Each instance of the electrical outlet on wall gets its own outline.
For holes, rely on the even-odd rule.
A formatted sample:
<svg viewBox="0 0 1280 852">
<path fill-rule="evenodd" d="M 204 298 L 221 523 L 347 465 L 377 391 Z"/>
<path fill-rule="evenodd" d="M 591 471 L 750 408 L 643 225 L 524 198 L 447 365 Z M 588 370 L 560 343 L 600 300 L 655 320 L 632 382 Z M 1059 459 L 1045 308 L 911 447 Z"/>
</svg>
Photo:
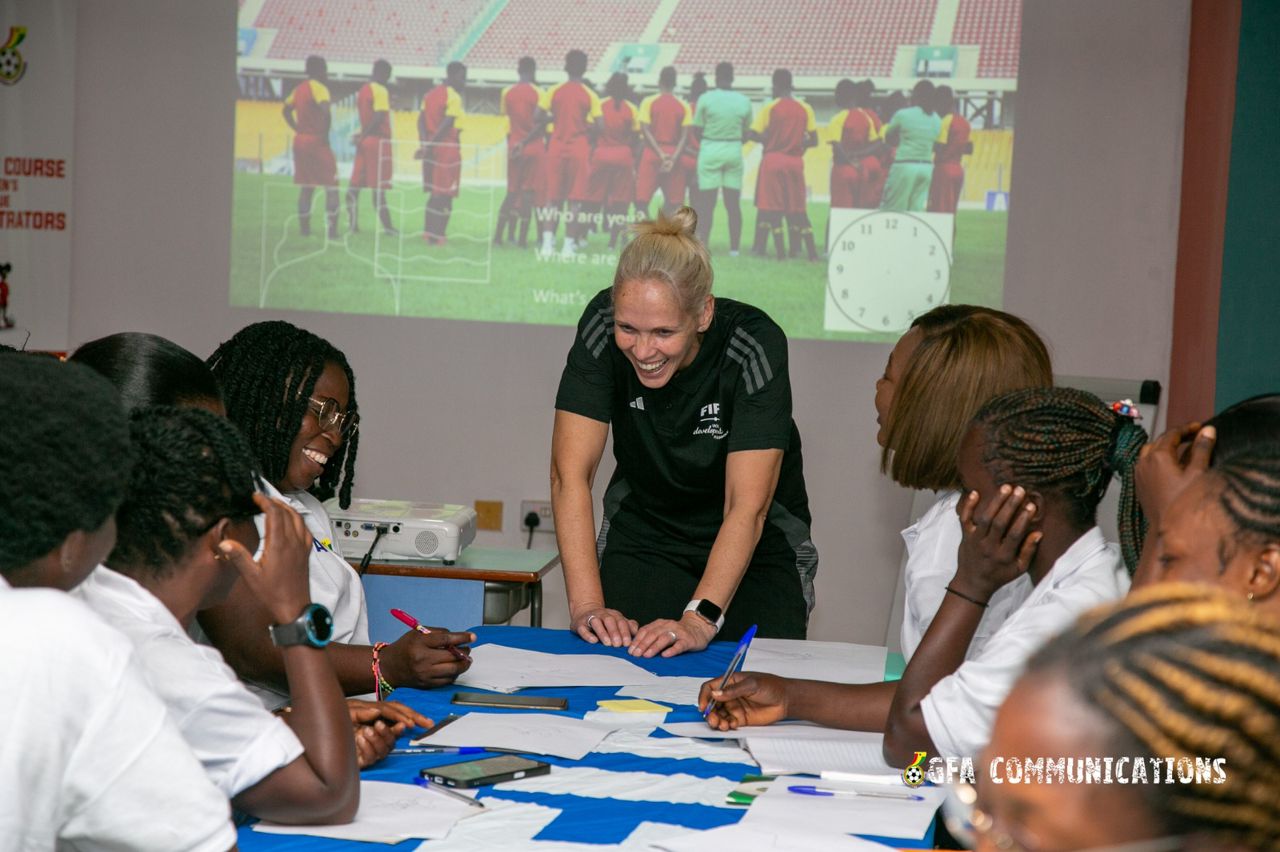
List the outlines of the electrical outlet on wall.
<svg viewBox="0 0 1280 852">
<path fill-rule="evenodd" d="M 551 502 L 547 500 L 521 500 L 520 521 L 522 529 L 529 529 L 524 520 L 531 512 L 539 516 L 539 523 L 535 530 L 541 532 L 553 532 L 555 528 Z"/>
</svg>

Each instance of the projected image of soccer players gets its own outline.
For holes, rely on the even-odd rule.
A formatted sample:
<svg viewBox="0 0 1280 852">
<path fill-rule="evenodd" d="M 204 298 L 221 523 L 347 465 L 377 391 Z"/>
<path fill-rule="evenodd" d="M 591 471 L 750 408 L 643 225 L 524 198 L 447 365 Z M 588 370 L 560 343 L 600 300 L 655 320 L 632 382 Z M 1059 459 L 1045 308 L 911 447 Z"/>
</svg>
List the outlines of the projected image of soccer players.
<svg viewBox="0 0 1280 852">
<path fill-rule="evenodd" d="M 388 61 L 380 59 L 374 63 L 370 81 L 364 84 L 357 93 L 357 108 L 361 129 L 353 138 L 356 150 L 346 200 L 349 233 L 358 233 L 358 207 L 360 188 L 371 187 L 374 208 L 377 212 L 385 234 L 391 236 L 399 233 L 393 225 L 387 205 L 385 192 L 390 186 L 392 171 L 390 101 L 387 85 L 390 79 L 392 67 Z"/>
<path fill-rule="evenodd" d="M 741 196 L 744 169 L 742 148 L 751 124 L 752 114 L 751 103 L 743 93 L 733 91 L 734 69 L 730 62 L 720 62 L 715 69 L 716 88 L 699 99 L 693 122 L 699 136 L 698 176 L 699 194 L 694 205 L 699 214 L 699 239 L 708 247 L 717 194 L 722 193 L 728 222 L 730 256 L 738 256 L 742 229 Z"/>
<path fill-rule="evenodd" d="M 817 146 L 816 121 L 812 107 L 792 96 L 792 73 L 785 69 L 776 69 L 772 79 L 772 100 L 760 110 L 748 134 L 749 139 L 763 144 L 763 156 L 757 180 L 755 199 L 758 212 L 753 255 L 765 256 L 768 237 L 772 233 L 778 260 L 786 256 L 782 226 L 784 217 L 790 233 L 790 254 L 797 257 L 801 242 L 805 246 L 810 262 L 818 259 L 808 215 L 803 156 L 805 149 Z"/>
<path fill-rule="evenodd" d="M 691 108 L 674 93 L 678 81 L 675 66 L 665 66 L 659 74 L 658 83 L 659 91 L 641 101 L 639 119 L 644 145 L 637 173 L 635 206 L 637 213 L 648 219 L 650 203 L 656 191 L 661 190 L 663 197 L 663 214 L 669 216 L 683 203 L 686 184 L 686 170 L 681 163 L 689 138 L 689 126 L 692 120 Z"/>
<path fill-rule="evenodd" d="M 935 87 L 929 80 L 919 80 L 913 89 L 910 106 L 896 111 L 884 129 L 884 136 L 889 146 L 897 146 L 894 158 L 887 177 L 881 204 L 882 209 L 916 212 L 925 212 L 933 170 L 933 146 L 941 130 L 941 120 L 935 111 Z"/>
<path fill-rule="evenodd" d="M 316 186 L 325 187 L 325 204 L 328 239 L 336 239 L 338 216 L 337 165 L 328 140 L 331 119 L 327 64 L 324 58 L 312 54 L 304 62 L 307 79 L 298 84 L 286 99 L 282 112 L 284 120 L 294 132 L 293 149 L 294 183 L 301 187 L 298 198 L 298 213 L 301 236 L 309 236 L 312 200 Z"/>
<path fill-rule="evenodd" d="M 502 245 L 504 228 L 507 242 L 516 243 L 518 230 L 519 247 L 526 249 L 535 193 L 543 172 L 546 149 L 545 129 L 539 127 L 535 133 L 535 120 L 542 91 L 536 83 L 536 61 L 525 55 L 517 64 L 518 82 L 502 90 L 499 112 L 508 121 L 507 193 L 499 210 L 498 221 L 493 240 L 495 245 Z"/>
<path fill-rule="evenodd" d="M 428 92 L 423 100 L 418 125 L 421 146 L 417 155 L 423 162 L 423 187 L 429 196 L 424 217 L 423 240 L 430 245 L 444 245 L 453 203 L 458 194 L 461 180 L 460 132 L 456 122 L 464 116 L 462 96 L 466 86 L 467 70 L 463 63 L 454 61 L 447 66 L 445 81 Z"/>
</svg>

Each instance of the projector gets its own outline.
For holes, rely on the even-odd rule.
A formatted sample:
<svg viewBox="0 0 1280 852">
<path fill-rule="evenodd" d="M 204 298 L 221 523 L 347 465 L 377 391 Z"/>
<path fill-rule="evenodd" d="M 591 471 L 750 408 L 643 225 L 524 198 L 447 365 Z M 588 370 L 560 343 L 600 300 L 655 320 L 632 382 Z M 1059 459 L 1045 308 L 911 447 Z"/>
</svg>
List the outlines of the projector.
<svg viewBox="0 0 1280 852">
<path fill-rule="evenodd" d="M 473 509 L 462 505 L 391 500 L 353 499 L 348 509 L 341 509 L 335 497 L 325 504 L 332 523 L 334 543 L 339 553 L 346 558 L 363 558 L 373 545 L 372 558 L 396 560 L 442 560 L 446 564 L 454 564 L 461 550 L 475 540 L 477 516 Z M 385 532 L 378 538 L 378 528 L 384 528 Z"/>
</svg>

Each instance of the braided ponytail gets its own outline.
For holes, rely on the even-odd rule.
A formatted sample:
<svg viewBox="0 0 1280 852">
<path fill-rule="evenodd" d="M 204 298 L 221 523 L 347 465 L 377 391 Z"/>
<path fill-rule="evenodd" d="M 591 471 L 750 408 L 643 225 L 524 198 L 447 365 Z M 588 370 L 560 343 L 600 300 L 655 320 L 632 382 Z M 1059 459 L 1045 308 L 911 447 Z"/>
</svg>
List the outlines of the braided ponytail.
<svg viewBox="0 0 1280 852">
<path fill-rule="evenodd" d="M 1134 489 L 1134 467 L 1147 436 L 1139 426 L 1115 413 L 1094 395 L 1074 388 L 1025 388 L 992 399 L 979 410 L 973 421 L 985 430 L 987 463 L 999 467 L 1002 477 L 1030 489 L 1051 490 L 1067 498 L 1071 521 L 1080 528 L 1089 528 L 1096 522 L 1096 510 L 1114 474 L 1120 478 L 1122 487 L 1118 521 L 1123 559 L 1131 574 L 1137 567 L 1146 525 Z"/>
</svg>

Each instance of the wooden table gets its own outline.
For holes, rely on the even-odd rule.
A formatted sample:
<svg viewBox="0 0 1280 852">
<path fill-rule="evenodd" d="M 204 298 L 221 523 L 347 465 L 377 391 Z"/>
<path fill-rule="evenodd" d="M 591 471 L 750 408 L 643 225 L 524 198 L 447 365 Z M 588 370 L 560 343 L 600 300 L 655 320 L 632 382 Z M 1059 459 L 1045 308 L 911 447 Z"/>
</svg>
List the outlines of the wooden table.
<svg viewBox="0 0 1280 852">
<path fill-rule="evenodd" d="M 540 627 L 542 622 L 542 578 L 560 564 L 558 551 L 521 550 L 472 546 L 463 550 L 454 564 L 447 565 L 437 561 L 415 560 L 375 560 L 369 565 L 366 574 L 399 577 L 478 581 L 484 583 L 486 590 L 493 588 L 507 591 L 527 589 L 530 613 L 530 627 Z M 353 565 L 358 565 L 358 560 L 351 560 Z"/>
</svg>

